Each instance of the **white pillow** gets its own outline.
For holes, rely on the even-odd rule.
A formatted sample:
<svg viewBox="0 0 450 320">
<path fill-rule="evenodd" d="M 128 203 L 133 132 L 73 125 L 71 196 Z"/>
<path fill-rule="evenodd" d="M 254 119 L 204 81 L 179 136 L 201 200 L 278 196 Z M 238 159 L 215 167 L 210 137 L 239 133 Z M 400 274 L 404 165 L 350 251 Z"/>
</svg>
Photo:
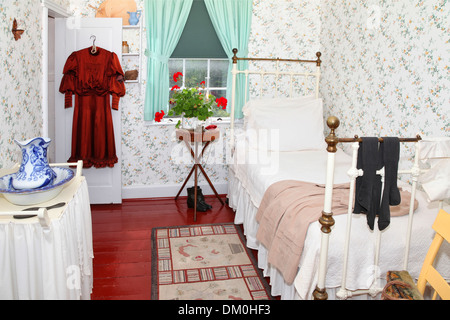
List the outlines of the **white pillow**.
<svg viewBox="0 0 450 320">
<path fill-rule="evenodd" d="M 246 118 L 251 117 L 252 112 L 256 112 L 261 109 L 264 110 L 271 109 L 275 106 L 277 108 L 295 108 L 302 104 L 316 99 L 314 95 L 308 95 L 310 96 L 305 96 L 294 98 L 267 98 L 269 99 L 263 98 L 253 99 L 247 102 L 243 109 L 243 113 Z"/>
<path fill-rule="evenodd" d="M 303 97 L 301 98 L 289 99 L 283 98 L 259 100 L 252 100 L 245 106 L 244 111 L 247 136 L 250 147 L 262 150 L 275 151 L 295 151 L 325 149 L 326 146 L 324 134 L 323 103 L 322 99 L 316 99 L 313 97 Z"/>
</svg>

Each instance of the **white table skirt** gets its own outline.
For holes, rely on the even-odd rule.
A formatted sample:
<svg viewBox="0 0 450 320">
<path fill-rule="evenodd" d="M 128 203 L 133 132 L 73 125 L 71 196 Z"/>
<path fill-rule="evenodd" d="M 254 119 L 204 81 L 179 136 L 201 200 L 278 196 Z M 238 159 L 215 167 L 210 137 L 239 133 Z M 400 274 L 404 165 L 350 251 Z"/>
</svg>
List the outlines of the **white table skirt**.
<svg viewBox="0 0 450 320">
<path fill-rule="evenodd" d="M 16 220 L 11 216 L 0 216 L 0 299 L 43 300 L 90 300 L 93 284 L 93 254 L 91 213 L 87 183 L 85 178 L 76 176 L 62 191 L 55 199 L 40 205 L 45 206 L 61 202 L 67 202 L 66 206 L 62 208 L 49 210 L 49 215 L 51 223 L 48 230 L 42 227 L 37 217 L 24 220 Z M 0 213 L 20 211 L 23 207 L 13 205 L 0 195 Z"/>
</svg>

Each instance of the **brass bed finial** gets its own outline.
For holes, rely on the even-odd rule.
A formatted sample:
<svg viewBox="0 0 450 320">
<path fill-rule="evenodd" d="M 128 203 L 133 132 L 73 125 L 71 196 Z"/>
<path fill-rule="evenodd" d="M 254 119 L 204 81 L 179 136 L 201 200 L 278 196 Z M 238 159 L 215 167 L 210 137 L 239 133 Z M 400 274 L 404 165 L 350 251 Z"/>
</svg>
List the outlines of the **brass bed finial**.
<svg viewBox="0 0 450 320">
<path fill-rule="evenodd" d="M 337 145 L 339 142 L 339 140 L 335 133 L 335 130 L 339 127 L 340 123 L 339 119 L 334 116 L 332 116 L 328 118 L 327 123 L 328 126 L 331 130 L 330 134 L 327 136 L 325 140 L 328 146 L 327 151 L 331 153 L 336 153 L 337 151 Z"/>
<path fill-rule="evenodd" d="M 317 67 L 321 67 L 322 60 L 321 59 L 321 54 L 322 56 L 321 52 L 317 52 L 316 54 L 317 58 L 318 58 L 316 64 L 317 62 Z"/>
<path fill-rule="evenodd" d="M 233 64 L 237 64 L 238 58 L 237 56 L 238 50 L 239 49 L 235 48 L 233 50 L 234 55 L 232 59 L 233 59 Z"/>
</svg>

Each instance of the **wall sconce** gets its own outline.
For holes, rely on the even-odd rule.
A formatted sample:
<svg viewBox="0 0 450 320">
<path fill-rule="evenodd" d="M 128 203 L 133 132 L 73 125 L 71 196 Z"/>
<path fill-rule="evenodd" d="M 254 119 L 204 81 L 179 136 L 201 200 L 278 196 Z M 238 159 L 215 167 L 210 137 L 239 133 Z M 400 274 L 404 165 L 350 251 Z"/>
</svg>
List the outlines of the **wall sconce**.
<svg viewBox="0 0 450 320">
<path fill-rule="evenodd" d="M 20 38 L 21 40 L 21 36 L 24 32 L 24 30 L 18 29 L 17 25 L 17 21 L 15 18 L 13 22 L 12 32 L 14 36 L 14 38 L 17 42 Z"/>
</svg>

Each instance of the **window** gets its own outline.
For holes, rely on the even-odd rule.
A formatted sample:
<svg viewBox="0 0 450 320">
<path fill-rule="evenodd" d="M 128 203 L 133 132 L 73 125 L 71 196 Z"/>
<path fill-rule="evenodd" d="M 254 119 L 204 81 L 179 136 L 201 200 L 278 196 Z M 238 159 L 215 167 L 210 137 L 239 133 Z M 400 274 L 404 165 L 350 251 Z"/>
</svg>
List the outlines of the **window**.
<svg viewBox="0 0 450 320">
<path fill-rule="evenodd" d="M 206 82 L 206 91 L 219 98 L 227 96 L 227 81 L 229 64 L 229 60 L 219 40 L 215 31 L 203 0 L 194 0 L 191 11 L 182 34 L 180 40 L 169 61 L 169 71 L 170 87 L 168 88 L 171 98 L 173 93 L 169 90 L 176 84 L 183 88 L 188 88 L 197 87 L 202 81 Z M 177 72 L 181 72 L 184 74 L 182 87 L 179 83 L 174 83 L 173 76 Z M 214 117 L 223 118 L 231 116 L 224 110 L 216 110 Z"/>
<path fill-rule="evenodd" d="M 213 95 L 218 98 L 222 97 L 226 97 L 227 91 L 227 80 L 229 61 L 228 59 L 206 59 L 199 58 L 195 59 L 169 59 L 170 90 L 173 86 L 178 85 L 182 88 L 190 88 L 197 87 L 202 81 L 206 81 L 205 91 Z M 226 110 L 219 109 L 215 111 L 214 117 L 222 118 L 231 116 Z M 172 76 L 177 72 L 183 72 L 183 84 L 175 83 Z M 170 99 L 172 96 L 174 92 L 170 91 Z"/>
<path fill-rule="evenodd" d="M 194 0 L 192 6 L 191 10 L 181 37 L 171 57 L 174 58 L 218 58 L 227 59 L 228 57 L 223 48 L 218 38 L 205 5 L 204 0 Z"/>
</svg>

